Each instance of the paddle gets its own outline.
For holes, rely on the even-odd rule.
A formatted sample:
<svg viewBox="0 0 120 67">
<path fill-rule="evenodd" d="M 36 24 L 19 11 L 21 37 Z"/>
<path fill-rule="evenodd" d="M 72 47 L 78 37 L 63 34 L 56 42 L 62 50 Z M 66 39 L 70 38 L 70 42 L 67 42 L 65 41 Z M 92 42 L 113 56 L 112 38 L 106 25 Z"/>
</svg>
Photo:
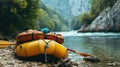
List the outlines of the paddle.
<svg viewBox="0 0 120 67">
<path fill-rule="evenodd" d="M 68 48 L 66 49 L 70 51 L 71 51 L 80 55 L 84 57 L 83 59 L 84 61 L 95 62 L 100 62 L 100 58 L 99 60 L 97 57 L 90 54 L 85 53 L 81 53 L 72 49 Z"/>
<path fill-rule="evenodd" d="M 0 48 L 8 47 L 8 46 L 16 44 L 17 43 L 6 41 L 0 40 Z"/>
<path fill-rule="evenodd" d="M 72 51 L 74 53 L 80 54 L 79 55 L 84 57 L 93 56 L 93 55 L 85 53 L 81 53 L 75 50 L 68 48 L 67 49 L 67 50 Z"/>
</svg>

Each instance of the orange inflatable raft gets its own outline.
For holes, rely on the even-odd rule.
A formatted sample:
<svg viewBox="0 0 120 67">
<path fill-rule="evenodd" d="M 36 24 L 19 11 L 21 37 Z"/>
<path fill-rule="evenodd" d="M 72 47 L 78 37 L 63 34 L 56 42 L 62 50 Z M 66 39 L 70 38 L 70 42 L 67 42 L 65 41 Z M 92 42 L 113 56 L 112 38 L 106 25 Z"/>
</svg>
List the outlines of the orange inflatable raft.
<svg viewBox="0 0 120 67">
<path fill-rule="evenodd" d="M 44 37 L 45 37 L 43 32 L 35 30 L 28 30 L 26 31 L 21 33 L 16 36 L 17 42 L 20 43 L 31 41 L 33 40 L 44 39 Z"/>
<path fill-rule="evenodd" d="M 28 30 L 26 31 L 21 33 L 16 36 L 17 41 L 18 43 L 22 43 L 34 40 L 42 39 L 46 39 L 53 40 L 61 44 L 64 43 L 64 39 L 62 35 L 60 34 L 56 34 L 52 33 L 44 34 L 43 32 L 35 30 Z"/>
<path fill-rule="evenodd" d="M 64 39 L 62 35 L 60 34 L 49 33 L 45 35 L 45 39 L 53 40 L 61 44 L 64 43 Z"/>
</svg>

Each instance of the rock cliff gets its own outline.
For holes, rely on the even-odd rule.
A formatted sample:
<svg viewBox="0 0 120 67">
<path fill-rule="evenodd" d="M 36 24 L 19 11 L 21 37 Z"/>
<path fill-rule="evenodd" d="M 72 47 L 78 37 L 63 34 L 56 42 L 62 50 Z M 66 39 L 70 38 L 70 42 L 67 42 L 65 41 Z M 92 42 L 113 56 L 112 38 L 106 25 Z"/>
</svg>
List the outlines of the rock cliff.
<svg viewBox="0 0 120 67">
<path fill-rule="evenodd" d="M 71 20 L 72 17 L 83 13 L 89 11 L 91 7 L 90 6 L 90 0 L 41 0 L 44 4 L 54 10 L 59 13 L 65 18 L 69 20 Z"/>
<path fill-rule="evenodd" d="M 114 5 L 114 6 L 110 8 L 110 7 L 107 8 L 102 12 L 101 13 L 91 24 L 87 26 L 83 25 L 78 32 L 120 32 L 120 0 L 118 0 Z"/>
</svg>

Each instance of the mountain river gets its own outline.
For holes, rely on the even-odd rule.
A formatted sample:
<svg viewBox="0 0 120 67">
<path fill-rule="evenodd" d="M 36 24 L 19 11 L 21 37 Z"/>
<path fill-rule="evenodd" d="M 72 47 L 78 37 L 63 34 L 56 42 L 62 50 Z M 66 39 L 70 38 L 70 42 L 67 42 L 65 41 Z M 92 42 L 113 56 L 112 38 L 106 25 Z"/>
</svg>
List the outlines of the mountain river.
<svg viewBox="0 0 120 67">
<path fill-rule="evenodd" d="M 72 31 L 68 32 L 55 32 L 61 34 L 62 34 L 65 40 L 64 39 L 64 44 L 63 44 L 65 47 L 73 49 L 77 51 L 85 53 L 92 54 L 99 58 L 102 61 L 120 62 L 120 33 L 105 33 L 101 32 L 91 33 L 78 33 L 75 31 Z M 70 52 L 69 53 L 69 58 L 72 58 L 73 61 L 81 62 L 79 61 L 82 60 L 83 57 L 77 54 Z"/>
</svg>

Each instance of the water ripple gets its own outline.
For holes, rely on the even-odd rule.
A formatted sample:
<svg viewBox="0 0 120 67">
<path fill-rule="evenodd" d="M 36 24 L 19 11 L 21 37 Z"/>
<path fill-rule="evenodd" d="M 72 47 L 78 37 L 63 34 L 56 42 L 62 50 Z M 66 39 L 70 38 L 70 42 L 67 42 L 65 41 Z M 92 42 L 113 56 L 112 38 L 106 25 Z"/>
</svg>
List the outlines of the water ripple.
<svg viewBox="0 0 120 67">
<path fill-rule="evenodd" d="M 117 36 L 118 37 L 119 36 L 120 38 L 120 33 L 116 33 L 110 32 L 106 33 L 102 32 L 96 32 L 90 33 L 92 32 L 82 33 L 77 33 L 77 31 L 71 31 L 67 32 L 55 32 L 58 34 L 62 34 L 64 36 Z"/>
</svg>

